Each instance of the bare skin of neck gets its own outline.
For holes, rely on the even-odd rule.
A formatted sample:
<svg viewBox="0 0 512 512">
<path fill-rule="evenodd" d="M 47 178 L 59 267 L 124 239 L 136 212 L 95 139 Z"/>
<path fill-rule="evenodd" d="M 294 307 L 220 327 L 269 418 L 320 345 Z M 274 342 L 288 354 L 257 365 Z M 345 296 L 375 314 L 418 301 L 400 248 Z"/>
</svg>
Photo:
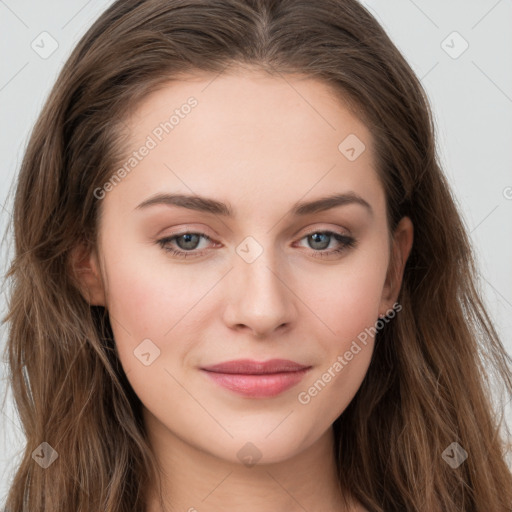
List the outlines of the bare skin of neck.
<svg viewBox="0 0 512 512">
<path fill-rule="evenodd" d="M 362 505 L 349 498 L 349 507 L 344 506 L 336 472 L 336 466 L 333 449 L 334 437 L 331 429 L 309 448 L 288 460 L 272 464 L 247 466 L 219 459 L 207 453 L 200 451 L 179 439 L 163 432 L 163 427 L 153 418 L 147 418 L 152 423 L 152 445 L 162 472 L 162 497 L 160 501 L 155 485 L 148 493 L 148 512 L 225 512 L 232 511 L 259 512 L 263 510 L 270 512 L 322 512 L 326 511 L 345 512 L 367 512 Z"/>
</svg>

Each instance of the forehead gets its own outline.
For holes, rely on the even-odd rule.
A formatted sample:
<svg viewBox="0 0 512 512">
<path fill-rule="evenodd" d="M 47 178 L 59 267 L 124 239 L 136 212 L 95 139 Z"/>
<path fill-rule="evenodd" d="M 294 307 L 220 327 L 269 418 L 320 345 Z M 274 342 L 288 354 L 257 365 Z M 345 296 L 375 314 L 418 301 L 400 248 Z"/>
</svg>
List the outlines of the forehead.
<svg viewBox="0 0 512 512">
<path fill-rule="evenodd" d="M 352 129 L 370 145 L 370 135 L 364 123 L 357 116 L 349 97 L 325 82 L 305 75 L 289 74 L 270 75 L 260 70 L 236 68 L 216 75 L 198 71 L 188 74 L 177 75 L 174 79 L 163 83 L 137 105 L 128 123 L 134 133 L 148 133 L 160 123 L 168 121 L 174 111 L 189 110 L 185 104 L 193 97 L 199 108 L 193 108 L 195 114 L 187 124 L 198 133 L 206 133 L 209 128 L 213 131 L 244 128 L 244 132 L 238 132 L 238 138 L 252 134 L 261 140 L 266 133 L 273 135 L 272 124 L 286 128 L 286 133 L 301 138 L 309 137 L 316 142 L 311 136 L 313 131 L 319 131 L 319 136 L 324 137 L 327 131 L 339 138 L 346 129 Z M 308 130 L 305 124 L 311 125 Z"/>
<path fill-rule="evenodd" d="M 141 196 L 171 191 L 217 197 L 230 203 L 259 204 L 294 203 L 303 197 L 343 191 L 365 192 L 368 201 L 383 202 L 382 190 L 375 170 L 372 137 L 368 129 L 339 94 L 324 82 L 300 75 L 271 76 L 263 72 L 243 70 L 216 75 L 203 73 L 183 75 L 163 85 L 140 102 L 127 121 L 130 135 L 130 151 L 136 151 L 144 146 L 152 147 L 136 164 L 114 193 L 108 193 L 112 198 L 122 190 L 125 203 L 137 206 Z"/>
</svg>

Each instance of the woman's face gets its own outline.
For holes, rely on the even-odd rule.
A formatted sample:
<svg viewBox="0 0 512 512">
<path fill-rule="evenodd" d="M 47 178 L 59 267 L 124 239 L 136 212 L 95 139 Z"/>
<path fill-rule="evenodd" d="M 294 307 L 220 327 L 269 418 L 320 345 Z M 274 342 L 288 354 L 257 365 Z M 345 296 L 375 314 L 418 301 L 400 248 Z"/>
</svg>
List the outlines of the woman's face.
<svg viewBox="0 0 512 512">
<path fill-rule="evenodd" d="M 127 154 L 125 170 L 96 193 L 102 210 L 97 253 L 91 264 L 100 272 L 102 291 L 95 297 L 108 309 L 120 359 L 131 385 L 145 406 L 145 418 L 152 428 L 215 456 L 235 462 L 259 459 L 260 463 L 285 460 L 317 442 L 352 400 L 368 369 L 374 342 L 369 330 L 394 303 L 399 289 L 387 279 L 390 255 L 384 191 L 377 177 L 371 134 L 320 81 L 301 78 L 272 78 L 264 74 L 244 72 L 215 76 L 199 75 L 175 82 L 147 97 L 129 121 L 133 153 Z M 239 359 L 257 362 L 285 359 L 307 368 L 301 372 L 285 367 L 266 368 L 274 375 L 261 376 L 261 368 L 252 365 L 209 372 L 204 368 Z M 341 199 L 312 206 L 315 202 L 337 195 Z M 406 260 L 411 239 L 401 245 Z"/>
</svg>

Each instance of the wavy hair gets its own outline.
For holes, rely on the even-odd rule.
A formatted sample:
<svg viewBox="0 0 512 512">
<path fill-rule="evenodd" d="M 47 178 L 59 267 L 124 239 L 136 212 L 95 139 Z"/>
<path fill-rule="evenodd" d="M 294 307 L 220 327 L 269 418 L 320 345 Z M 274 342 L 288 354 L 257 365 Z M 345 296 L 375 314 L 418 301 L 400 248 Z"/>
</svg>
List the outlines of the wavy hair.
<svg viewBox="0 0 512 512">
<path fill-rule="evenodd" d="M 512 475 L 508 463 L 501 403 L 493 403 L 498 384 L 508 400 L 512 395 L 512 364 L 482 302 L 475 261 L 465 225 L 436 155 L 433 117 L 427 96 L 411 68 L 374 17 L 356 0 L 119 0 L 113 3 L 83 36 L 65 64 L 32 131 L 17 180 L 13 213 L 14 255 L 5 279 L 9 281 L 7 355 L 11 389 L 27 441 L 6 501 L 6 512 L 145 512 L 145 482 L 158 477 L 158 468 L 142 423 L 141 406 L 120 365 L 106 308 L 89 305 L 80 292 L 70 262 L 70 250 L 81 242 L 95 248 L 100 207 L 93 191 L 106 182 L 126 153 L 125 121 L 144 97 L 185 73 L 202 71 L 217 75 L 234 66 L 248 66 L 281 78 L 296 72 L 329 85 L 370 129 L 376 149 L 376 170 L 384 188 L 390 233 L 405 214 L 411 218 L 415 228 L 413 247 L 406 265 L 398 302 L 403 310 L 377 334 L 370 367 L 357 394 L 333 425 L 340 484 L 371 511 L 503 512 L 512 510 Z M 36 464 L 31 454 L 44 440 L 60 455 L 46 470 Z M 456 441 L 469 455 L 457 469 L 446 463 L 442 453 Z"/>
</svg>

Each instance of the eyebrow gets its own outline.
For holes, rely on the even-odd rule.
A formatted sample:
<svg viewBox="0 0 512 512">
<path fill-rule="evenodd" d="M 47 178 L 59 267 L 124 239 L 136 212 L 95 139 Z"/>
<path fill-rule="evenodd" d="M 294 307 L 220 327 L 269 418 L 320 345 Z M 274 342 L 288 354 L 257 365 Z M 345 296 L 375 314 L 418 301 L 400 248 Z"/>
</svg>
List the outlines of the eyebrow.
<svg viewBox="0 0 512 512">
<path fill-rule="evenodd" d="M 229 205 L 214 199 L 196 195 L 175 194 L 159 193 L 147 199 L 138 205 L 135 210 L 147 208 L 156 205 L 163 205 L 174 206 L 227 217 L 234 217 L 234 212 Z M 302 216 L 326 211 L 336 207 L 354 204 L 362 205 L 373 217 L 373 210 L 370 204 L 360 196 L 353 192 L 348 192 L 331 195 L 307 202 L 298 202 L 294 204 L 290 211 L 293 216 Z"/>
</svg>

